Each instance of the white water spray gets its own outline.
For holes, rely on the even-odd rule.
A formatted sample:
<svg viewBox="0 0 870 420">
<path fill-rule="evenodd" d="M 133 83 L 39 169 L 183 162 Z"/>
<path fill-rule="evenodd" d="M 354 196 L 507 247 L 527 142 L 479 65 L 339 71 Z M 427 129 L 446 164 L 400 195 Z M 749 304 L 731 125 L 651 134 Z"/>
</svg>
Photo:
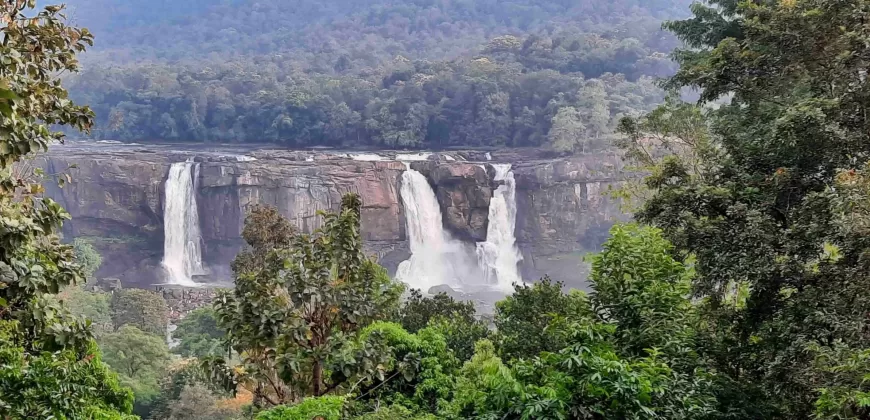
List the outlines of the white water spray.
<svg viewBox="0 0 870 420">
<path fill-rule="evenodd" d="M 409 168 L 402 175 L 400 192 L 405 211 L 411 254 L 410 258 L 399 265 L 396 276 L 397 280 L 407 283 L 411 288 L 420 289 L 425 293 L 433 286 L 440 285 L 460 286 L 479 277 L 479 271 L 470 256 L 470 250 L 460 241 L 456 240 L 443 228 L 441 211 L 435 194 L 425 177 L 417 171 Z"/>
<path fill-rule="evenodd" d="M 418 153 L 398 153 L 395 159 L 399 161 L 423 161 L 428 160 L 432 153 L 426 152 L 422 152 Z"/>
<path fill-rule="evenodd" d="M 513 283 L 522 283 L 518 270 L 518 264 L 522 257 L 516 246 L 515 230 L 517 209 L 516 202 L 516 184 L 510 164 L 492 164 L 496 172 L 495 180 L 504 182 L 494 192 L 490 202 L 488 217 L 487 241 L 478 243 L 476 251 L 479 264 L 484 273 L 485 282 L 511 292 Z"/>
<path fill-rule="evenodd" d="M 387 159 L 382 156 L 376 154 L 368 153 L 360 153 L 358 154 L 351 154 L 349 155 L 351 159 L 361 161 L 382 161 Z"/>
<path fill-rule="evenodd" d="M 165 184 L 164 223 L 164 255 L 162 264 L 168 273 L 170 284 L 189 286 L 197 285 L 191 278 L 195 275 L 204 274 L 202 265 L 201 252 L 201 238 L 196 199 L 196 183 L 199 173 L 199 164 L 195 163 L 190 158 L 187 162 L 173 163 L 170 168 L 169 175 Z"/>
</svg>

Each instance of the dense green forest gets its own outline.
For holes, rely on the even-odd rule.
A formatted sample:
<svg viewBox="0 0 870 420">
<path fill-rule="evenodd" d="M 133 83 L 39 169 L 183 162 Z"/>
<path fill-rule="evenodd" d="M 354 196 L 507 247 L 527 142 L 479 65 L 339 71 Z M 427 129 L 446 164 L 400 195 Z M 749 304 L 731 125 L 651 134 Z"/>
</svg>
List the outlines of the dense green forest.
<svg viewBox="0 0 870 420">
<path fill-rule="evenodd" d="M 86 56 L 84 71 L 66 81 L 74 99 L 90 104 L 97 116 L 92 137 L 141 141 L 275 142 L 290 146 L 370 146 L 419 148 L 457 146 L 548 146 L 566 124 L 588 143 L 609 144 L 603 139 L 624 115 L 640 115 L 660 103 L 664 92 L 654 86 L 652 78 L 672 75 L 677 67 L 666 54 L 677 45 L 676 38 L 659 28 L 663 18 L 685 15 L 687 2 L 513 1 L 417 1 L 396 3 L 371 1 L 298 2 L 291 7 L 277 2 L 227 1 L 167 2 L 159 9 L 152 2 L 72 1 L 71 14 L 97 34 L 99 48 Z"/>
<path fill-rule="evenodd" d="M 178 345 L 170 349 L 164 334 L 169 312 L 162 297 L 146 290 L 88 291 L 82 288 L 100 265 L 101 258 L 87 242 L 60 243 L 57 228 L 70 215 L 44 194 L 37 174 L 17 170 L 16 164 L 64 137 L 53 125 L 86 130 L 94 125 L 94 112 L 69 100 L 56 75 L 80 70 L 76 57 L 92 43 L 91 33 L 66 25 L 56 6 L 37 13 L 27 1 L 0 2 L 0 300 L 0 417 L 7 419 L 217 419 L 304 420 L 315 419 L 870 419 L 870 317 L 870 87 L 865 72 L 870 59 L 869 0 L 787 0 L 767 2 L 712 1 L 691 7 L 695 17 L 666 24 L 686 45 L 673 53 L 681 68 L 668 81 L 669 88 L 697 87 L 700 104 L 681 103 L 674 95 L 646 115 L 619 119 L 617 143 L 646 177 L 622 190 L 625 198 L 640 198 L 634 224 L 615 225 L 601 252 L 589 257 L 591 292 L 567 291 L 546 278 L 529 285 L 516 285 L 514 293 L 497 304 L 493 317 L 478 317 L 471 304 L 406 290 L 363 253 L 359 229 L 360 198 L 349 194 L 316 232 L 303 235 L 273 209 L 261 207 L 248 214 L 242 236 L 248 245 L 232 263 L 236 287 L 220 293 L 210 306 L 188 313 L 173 334 Z M 557 141 L 585 147 L 585 122 L 558 130 Z M 556 120 L 582 119 L 582 108 L 564 107 Z M 702 106 L 727 96 L 731 100 L 717 107 Z"/>
<path fill-rule="evenodd" d="M 584 32 L 616 35 L 621 31 L 652 46 L 672 42 L 673 38 L 661 35 L 650 39 L 639 37 L 644 32 L 639 23 L 687 16 L 689 1 L 659 0 L 649 1 L 627 0 L 604 2 L 589 0 L 572 1 L 556 0 L 414 0 L 398 2 L 383 0 L 303 0 L 294 2 L 241 0 L 194 0 L 183 2 L 167 0 L 68 0 L 68 12 L 74 24 L 90 28 L 101 41 L 89 54 L 88 60 L 118 62 L 177 61 L 198 63 L 201 59 L 216 63 L 235 57 L 272 57 L 273 61 L 292 62 L 301 69 L 321 73 L 334 71 L 338 60 L 350 62 L 343 70 L 376 68 L 400 54 L 412 59 L 444 60 L 479 51 L 486 42 L 497 36 L 530 33 L 552 33 L 568 27 Z"/>
</svg>

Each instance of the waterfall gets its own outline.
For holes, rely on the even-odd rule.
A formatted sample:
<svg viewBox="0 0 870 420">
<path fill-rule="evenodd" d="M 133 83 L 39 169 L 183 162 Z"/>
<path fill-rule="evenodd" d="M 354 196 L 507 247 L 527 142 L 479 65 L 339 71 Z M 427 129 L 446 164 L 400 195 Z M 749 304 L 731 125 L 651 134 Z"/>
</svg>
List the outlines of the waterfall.
<svg viewBox="0 0 870 420">
<path fill-rule="evenodd" d="M 512 290 L 512 284 L 522 282 L 518 269 L 518 264 L 522 257 L 516 246 L 515 230 L 517 209 L 516 202 L 516 184 L 510 164 L 492 164 L 496 172 L 495 180 L 504 182 L 494 192 L 490 202 L 488 220 L 487 240 L 477 244 L 476 252 L 479 264 L 484 273 L 485 282 L 506 290 Z"/>
<path fill-rule="evenodd" d="M 479 271 L 470 256 L 470 252 L 462 242 L 455 239 L 443 228 L 441 211 L 435 193 L 424 176 L 415 170 L 409 168 L 402 174 L 400 192 L 404 207 L 410 245 L 411 257 L 399 265 L 396 276 L 398 280 L 407 283 L 412 288 L 420 289 L 425 293 L 433 286 L 444 284 L 452 286 L 460 286 L 479 277 Z"/>
<path fill-rule="evenodd" d="M 200 244 L 201 238 L 196 198 L 196 183 L 199 173 L 199 164 L 195 163 L 190 158 L 187 162 L 173 163 L 170 168 L 169 174 L 165 184 L 164 221 L 164 255 L 162 264 L 168 273 L 169 284 L 192 286 L 196 284 L 191 278 L 195 275 L 204 274 L 202 265 Z"/>
</svg>

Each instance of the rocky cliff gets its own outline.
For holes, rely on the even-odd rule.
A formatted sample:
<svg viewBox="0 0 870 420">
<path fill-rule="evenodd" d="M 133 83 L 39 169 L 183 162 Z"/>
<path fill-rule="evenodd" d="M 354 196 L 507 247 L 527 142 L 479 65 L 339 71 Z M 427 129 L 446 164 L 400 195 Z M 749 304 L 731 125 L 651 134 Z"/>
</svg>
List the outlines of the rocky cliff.
<svg viewBox="0 0 870 420">
<path fill-rule="evenodd" d="M 57 147 L 34 163 L 50 174 L 68 173 L 73 180 L 60 189 L 53 181 L 46 184 L 47 193 L 61 203 L 73 217 L 64 227 L 65 236 L 89 238 L 102 253 L 104 263 L 98 275 L 119 278 L 126 284 L 143 286 L 162 282 L 163 222 L 164 185 L 171 163 L 193 158 L 200 163 L 197 196 L 204 260 L 215 279 L 229 279 L 228 264 L 243 244 L 239 237 L 247 209 L 258 203 L 274 205 L 303 231 L 310 232 L 319 226 L 318 210 L 336 210 L 342 195 L 352 191 L 362 196 L 362 230 L 368 251 L 392 271 L 409 256 L 404 211 L 399 193 L 400 176 L 407 166 L 400 162 L 367 155 L 365 160 L 334 152 L 297 152 L 273 150 L 244 150 L 166 146 L 102 145 L 77 143 Z M 616 204 L 602 194 L 609 186 L 621 181 L 622 169 L 619 156 L 602 154 L 549 160 L 527 150 L 492 152 L 492 162 L 512 163 L 517 183 L 517 240 L 524 257 L 521 269 L 527 280 L 547 274 L 573 285 L 582 285 L 582 254 L 599 246 L 612 222 L 623 217 Z M 486 240 L 488 207 L 495 186 L 493 171 L 481 153 L 451 152 L 450 157 L 435 155 L 430 160 L 410 163 L 412 167 L 425 175 L 435 191 L 442 209 L 444 224 L 458 238 L 469 241 Z"/>
</svg>

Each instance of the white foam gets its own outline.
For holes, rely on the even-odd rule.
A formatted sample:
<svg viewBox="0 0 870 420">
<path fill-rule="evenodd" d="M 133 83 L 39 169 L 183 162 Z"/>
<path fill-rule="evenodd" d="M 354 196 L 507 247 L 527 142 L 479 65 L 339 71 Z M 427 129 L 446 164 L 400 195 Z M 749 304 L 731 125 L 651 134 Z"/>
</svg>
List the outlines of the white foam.
<svg viewBox="0 0 870 420">
<path fill-rule="evenodd" d="M 420 152 L 422 153 L 404 154 L 401 153 L 396 155 L 396 160 L 401 161 L 423 161 L 428 160 L 432 153 L 428 152 Z"/>
<path fill-rule="evenodd" d="M 165 183 L 164 228 L 164 253 L 162 264 L 168 274 L 170 284 L 188 286 L 197 285 L 191 278 L 195 275 L 204 274 L 201 253 L 201 238 L 196 198 L 196 184 L 199 173 L 199 165 L 190 159 L 186 162 L 173 163 L 170 167 L 169 175 Z"/>
<path fill-rule="evenodd" d="M 349 154 L 349 157 L 354 160 L 361 161 L 382 161 L 387 159 L 382 156 L 376 154 L 364 153 L 358 154 Z"/>
</svg>

